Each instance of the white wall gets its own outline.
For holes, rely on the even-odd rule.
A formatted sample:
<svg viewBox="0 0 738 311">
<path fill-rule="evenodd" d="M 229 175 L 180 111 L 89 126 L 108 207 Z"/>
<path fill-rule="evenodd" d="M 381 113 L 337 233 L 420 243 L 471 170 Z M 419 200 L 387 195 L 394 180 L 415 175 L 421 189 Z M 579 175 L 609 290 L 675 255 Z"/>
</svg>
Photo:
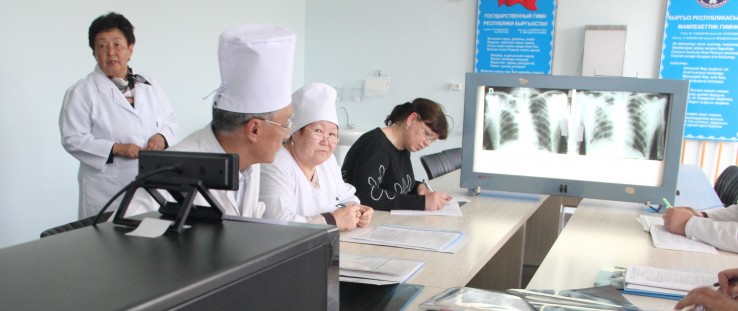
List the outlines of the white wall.
<svg viewBox="0 0 738 311">
<path fill-rule="evenodd" d="M 220 82 L 217 59 L 217 46 L 219 33 L 229 27 L 247 23 L 270 23 L 282 25 L 296 31 L 298 38 L 297 54 L 293 82 L 294 90 L 303 84 L 305 23 L 305 0 L 299 0 L 220 0 L 187 2 L 168 0 L 146 1 L 71 1 L 38 0 L 20 1 L 0 0 L 0 123 L 0 173 L 0 247 L 36 239 L 44 229 L 76 220 L 78 194 L 77 177 L 78 161 L 65 152 L 60 143 L 58 117 L 64 93 L 68 87 L 91 72 L 95 64 L 87 39 L 88 28 L 93 19 L 110 11 L 122 13 L 135 25 L 137 42 L 130 64 L 132 68 L 150 74 L 162 85 L 174 107 L 180 122 L 178 140 L 210 121 L 210 104 L 200 99 L 217 87 Z"/>
</svg>

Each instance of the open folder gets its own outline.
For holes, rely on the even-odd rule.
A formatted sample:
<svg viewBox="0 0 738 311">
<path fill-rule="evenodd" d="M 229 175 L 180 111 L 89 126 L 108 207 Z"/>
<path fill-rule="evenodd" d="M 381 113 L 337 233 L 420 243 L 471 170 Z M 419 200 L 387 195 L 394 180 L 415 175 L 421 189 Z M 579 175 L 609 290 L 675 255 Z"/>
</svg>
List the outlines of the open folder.
<svg viewBox="0 0 738 311">
<path fill-rule="evenodd" d="M 639 221 L 642 225 L 645 231 L 649 231 L 654 247 L 664 249 L 718 254 L 716 248 L 706 243 L 669 232 L 665 229 L 663 218 L 659 215 L 639 215 Z"/>
<path fill-rule="evenodd" d="M 698 287 L 711 286 L 717 281 L 717 274 L 706 274 L 639 266 L 630 266 L 627 270 L 625 278 L 625 285 L 623 293 L 628 294 L 648 296 L 667 299 L 680 300 L 691 290 Z"/>
</svg>

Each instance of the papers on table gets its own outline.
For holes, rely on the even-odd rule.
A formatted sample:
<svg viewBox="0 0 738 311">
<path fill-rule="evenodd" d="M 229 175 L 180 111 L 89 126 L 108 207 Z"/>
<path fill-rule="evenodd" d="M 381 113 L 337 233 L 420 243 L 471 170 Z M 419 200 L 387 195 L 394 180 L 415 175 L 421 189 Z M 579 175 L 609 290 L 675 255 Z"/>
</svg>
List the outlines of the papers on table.
<svg viewBox="0 0 738 311">
<path fill-rule="evenodd" d="M 126 233 L 126 235 L 133 236 L 152 238 L 156 238 L 162 236 L 174 222 L 173 221 L 153 218 L 148 217 L 144 218 L 136 229 L 130 232 Z"/>
<path fill-rule="evenodd" d="M 340 281 L 378 285 L 384 285 L 402 283 L 407 280 L 422 267 L 424 263 L 420 261 L 389 258 L 384 257 L 368 256 L 353 254 L 341 254 L 339 267 Z"/>
<path fill-rule="evenodd" d="M 347 242 L 390 246 L 431 251 L 454 253 L 458 251 L 469 239 L 461 232 L 448 230 L 429 228 L 412 227 L 384 224 L 379 226 L 372 228 L 361 228 L 341 235 L 341 240 Z"/>
<path fill-rule="evenodd" d="M 640 222 L 646 231 L 650 232 L 651 238 L 655 248 L 686 251 L 696 252 L 711 253 L 717 254 L 716 248 L 708 244 L 679 235 L 668 232 L 664 226 L 663 218 L 661 216 L 641 215 L 640 218 Z"/>
<path fill-rule="evenodd" d="M 421 216 L 445 216 L 462 217 L 463 215 L 461 211 L 459 202 L 462 200 L 451 200 L 446 202 L 441 210 L 433 211 L 407 210 L 393 210 L 389 213 L 392 215 Z"/>
<path fill-rule="evenodd" d="M 698 287 L 711 286 L 717 281 L 717 274 L 706 274 L 656 268 L 637 266 L 630 266 L 627 270 L 625 278 L 625 286 L 624 293 L 629 294 L 639 295 L 678 300 L 682 298 L 691 290 Z"/>
<path fill-rule="evenodd" d="M 651 236 L 654 246 L 658 248 L 676 250 L 696 252 L 711 253 L 717 254 L 717 250 L 712 246 L 699 241 L 695 240 L 679 235 L 668 232 L 663 225 L 652 225 L 650 231 Z"/>
<path fill-rule="evenodd" d="M 637 220 L 642 226 L 644 231 L 649 232 L 652 225 L 664 225 L 664 221 L 661 215 L 653 215 L 641 214 Z"/>
</svg>

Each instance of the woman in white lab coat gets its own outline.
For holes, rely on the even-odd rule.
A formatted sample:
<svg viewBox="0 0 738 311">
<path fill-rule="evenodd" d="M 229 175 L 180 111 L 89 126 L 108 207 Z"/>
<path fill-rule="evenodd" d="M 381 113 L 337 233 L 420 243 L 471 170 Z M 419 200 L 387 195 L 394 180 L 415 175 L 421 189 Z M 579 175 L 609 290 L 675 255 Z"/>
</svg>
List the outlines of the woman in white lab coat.
<svg viewBox="0 0 738 311">
<path fill-rule="evenodd" d="M 147 76 L 135 74 L 128 65 L 135 43 L 132 25 L 124 16 L 116 13 L 109 13 L 94 20 L 89 29 L 89 43 L 97 64 L 91 73 L 68 89 L 64 98 L 59 120 L 62 144 L 65 150 L 80 161 L 78 178 L 79 186 L 79 218 L 93 216 L 120 190 L 137 176 L 137 159 L 139 150 L 163 150 L 174 140 L 177 123 L 174 112 L 166 96 L 157 83 Z"/>
<path fill-rule="evenodd" d="M 333 152 L 338 141 L 338 122 L 335 108 L 336 90 L 323 83 L 310 83 L 293 94 L 294 121 L 296 129 L 278 152 L 272 164 L 262 164 L 261 173 L 260 200 L 266 204 L 263 218 L 275 219 L 288 221 L 335 225 L 343 231 L 365 226 L 369 224 L 373 211 L 370 207 L 362 205 L 354 194 L 355 188 L 343 181 Z"/>
</svg>

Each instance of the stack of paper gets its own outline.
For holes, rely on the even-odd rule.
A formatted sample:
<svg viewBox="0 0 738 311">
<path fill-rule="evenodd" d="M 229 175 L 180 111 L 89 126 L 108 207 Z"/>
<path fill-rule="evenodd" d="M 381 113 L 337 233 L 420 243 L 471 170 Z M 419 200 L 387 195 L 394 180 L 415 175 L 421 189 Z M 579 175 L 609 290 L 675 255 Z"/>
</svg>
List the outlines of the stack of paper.
<svg viewBox="0 0 738 311">
<path fill-rule="evenodd" d="M 341 241 L 357 243 L 380 245 L 432 251 L 455 253 L 469 240 L 462 232 L 431 228 L 410 227 L 386 224 L 373 228 L 363 228 L 351 231 L 341 235 Z"/>
<path fill-rule="evenodd" d="M 680 300 L 691 290 L 698 287 L 711 286 L 717 281 L 717 274 L 706 274 L 646 267 L 638 266 L 632 266 L 627 269 L 625 280 L 625 287 L 623 292 L 627 294 L 641 295 L 669 299 Z"/>
<path fill-rule="evenodd" d="M 341 254 L 339 266 L 340 281 L 357 283 L 361 283 L 379 285 L 402 283 L 407 280 L 425 264 L 421 261 L 408 260 L 380 257 L 351 254 Z"/>
<path fill-rule="evenodd" d="M 703 242 L 691 239 L 684 236 L 671 233 L 667 231 L 664 225 L 663 219 L 660 216 L 640 215 L 640 221 L 646 231 L 650 232 L 651 237 L 654 247 L 664 249 L 709 253 L 717 253 L 716 248 Z"/>
</svg>

